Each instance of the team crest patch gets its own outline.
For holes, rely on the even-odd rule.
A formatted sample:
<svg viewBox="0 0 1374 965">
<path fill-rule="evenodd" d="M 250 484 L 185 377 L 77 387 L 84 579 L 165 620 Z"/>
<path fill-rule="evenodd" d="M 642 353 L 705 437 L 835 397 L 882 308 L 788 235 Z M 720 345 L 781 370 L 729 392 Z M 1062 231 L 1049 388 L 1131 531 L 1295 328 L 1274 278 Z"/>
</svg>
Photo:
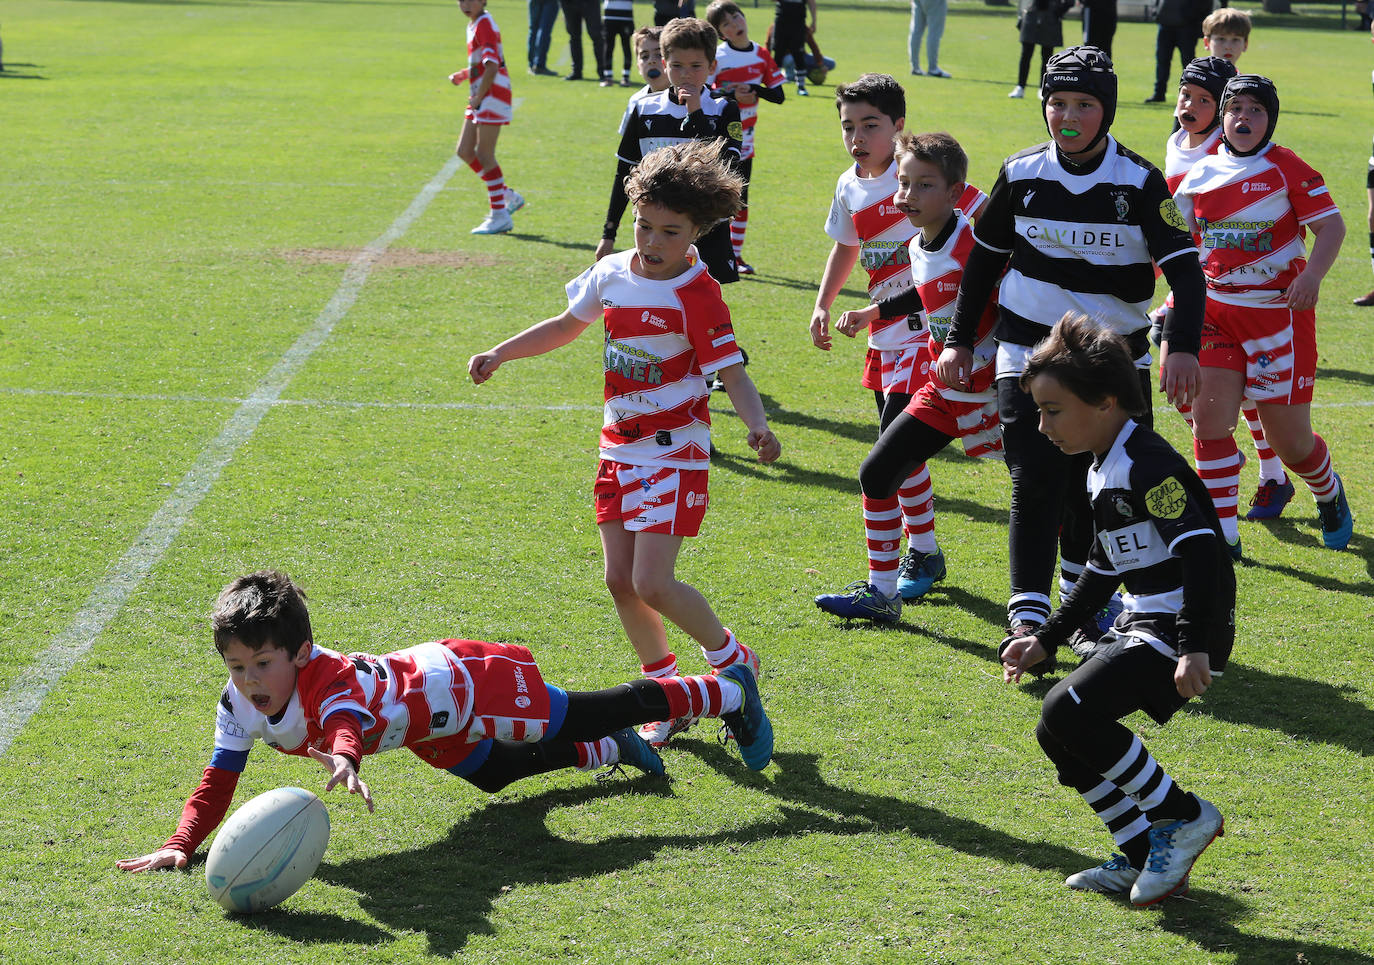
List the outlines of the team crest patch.
<svg viewBox="0 0 1374 965">
<path fill-rule="evenodd" d="M 1165 223 L 1179 231 L 1188 232 L 1188 226 L 1172 197 L 1160 203 L 1160 214 Z"/>
<path fill-rule="evenodd" d="M 1129 203 L 1127 199 L 1125 191 L 1114 191 L 1113 197 L 1115 212 L 1118 222 L 1125 223 L 1129 214 Z"/>
<path fill-rule="evenodd" d="M 1187 505 L 1187 493 L 1181 482 L 1171 476 L 1146 493 L 1145 499 L 1147 507 L 1153 516 L 1163 519 L 1178 519 Z"/>
<path fill-rule="evenodd" d="M 737 121 L 732 121 L 727 126 L 727 132 L 730 138 L 736 140 L 741 140 L 743 133 L 743 126 L 741 122 Z"/>
</svg>

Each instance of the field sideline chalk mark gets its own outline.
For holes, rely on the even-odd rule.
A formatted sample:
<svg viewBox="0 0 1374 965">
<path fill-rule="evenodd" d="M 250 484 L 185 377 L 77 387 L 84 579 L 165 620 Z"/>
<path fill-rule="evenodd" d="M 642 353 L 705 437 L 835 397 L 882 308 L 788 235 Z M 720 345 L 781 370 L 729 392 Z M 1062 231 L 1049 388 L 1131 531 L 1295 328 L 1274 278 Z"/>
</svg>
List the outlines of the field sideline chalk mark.
<svg viewBox="0 0 1374 965">
<path fill-rule="evenodd" d="M 166 552 L 199 503 L 207 495 L 238 448 L 248 441 L 282 392 L 354 304 L 373 267 L 388 247 L 414 224 L 462 163 L 453 156 L 418 194 L 409 206 L 381 236 L 366 246 L 348 265 L 339 286 L 314 323 L 285 353 L 202 452 L 176 488 L 109 573 L 95 586 L 73 621 L 19 677 L 0 702 L 0 756 L 4 755 L 49 693 L 76 662 L 89 652 L 95 641 Z"/>
</svg>

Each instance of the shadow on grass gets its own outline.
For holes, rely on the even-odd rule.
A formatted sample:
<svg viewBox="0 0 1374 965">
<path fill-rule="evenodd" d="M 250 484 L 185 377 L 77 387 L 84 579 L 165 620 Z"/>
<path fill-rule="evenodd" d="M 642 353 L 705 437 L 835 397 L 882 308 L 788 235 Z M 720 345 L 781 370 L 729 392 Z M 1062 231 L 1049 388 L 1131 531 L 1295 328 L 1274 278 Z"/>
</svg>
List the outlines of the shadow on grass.
<svg viewBox="0 0 1374 965">
<path fill-rule="evenodd" d="M 236 920 L 249 929 L 268 932 L 301 944 L 324 943 L 340 943 L 371 946 L 396 940 L 394 935 L 375 926 L 333 914 L 297 912 L 279 907 L 249 915 L 236 916 Z"/>
<path fill-rule="evenodd" d="M 1349 583 L 1321 574 L 1247 557 L 1241 561 L 1243 566 L 1268 570 L 1308 584 L 1318 589 L 1369 596 L 1374 595 L 1374 582 Z M 1320 530 L 1316 526 L 1284 518 L 1257 523 L 1268 529 L 1278 541 L 1301 546 L 1320 546 Z M 1374 541 L 1356 532 L 1343 552 L 1363 559 L 1367 573 L 1374 575 Z M 1242 528 L 1241 535 L 1244 542 L 1245 532 Z"/>
<path fill-rule="evenodd" d="M 1374 374 L 1354 370 L 1329 368 L 1319 365 L 1318 374 L 1322 379 L 1334 379 L 1359 385 L 1374 386 Z"/>
</svg>

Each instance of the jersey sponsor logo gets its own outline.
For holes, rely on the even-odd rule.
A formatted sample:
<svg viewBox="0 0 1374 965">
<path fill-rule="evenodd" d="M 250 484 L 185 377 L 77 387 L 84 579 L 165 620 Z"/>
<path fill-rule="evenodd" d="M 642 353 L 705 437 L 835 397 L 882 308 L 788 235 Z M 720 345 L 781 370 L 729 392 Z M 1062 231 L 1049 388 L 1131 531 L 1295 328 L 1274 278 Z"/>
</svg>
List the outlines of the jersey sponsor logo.
<svg viewBox="0 0 1374 965">
<path fill-rule="evenodd" d="M 741 140 L 743 135 L 743 126 L 741 122 L 737 121 L 732 121 L 727 124 L 727 132 L 730 138 L 736 140 Z"/>
<path fill-rule="evenodd" d="M 927 320 L 931 338 L 941 344 L 945 343 L 952 324 L 952 315 L 945 316 L 928 316 Z"/>
<path fill-rule="evenodd" d="M 1173 198 L 1171 197 L 1161 202 L 1159 209 L 1162 220 L 1168 225 L 1181 232 L 1188 232 L 1187 223 Z"/>
<path fill-rule="evenodd" d="M 429 728 L 431 732 L 438 731 L 446 727 L 450 718 L 450 713 L 447 711 L 441 711 L 432 715 Z"/>
<path fill-rule="evenodd" d="M 655 431 L 655 441 L 660 446 L 668 446 L 672 445 L 672 440 L 671 431 L 664 429 L 660 429 Z"/>
<path fill-rule="evenodd" d="M 251 736 L 236 720 L 232 715 L 221 706 L 217 712 L 217 727 L 225 734 L 231 737 L 245 739 Z"/>
<path fill-rule="evenodd" d="M 684 503 L 687 508 L 706 507 L 710 495 L 706 493 L 697 493 L 693 491 L 688 491 L 684 497 Z"/>
<path fill-rule="evenodd" d="M 1028 208 L 1031 203 L 1032 199 L 1036 193 L 1036 189 L 1033 188 L 1025 193 L 1023 200 L 1023 206 Z"/>
<path fill-rule="evenodd" d="M 733 341 L 733 334 L 731 333 L 713 339 L 710 343 L 712 347 L 719 347 L 732 341 Z"/>
<path fill-rule="evenodd" d="M 645 309 L 641 316 L 641 322 L 666 330 L 670 326 L 667 321 Z"/>
<path fill-rule="evenodd" d="M 860 246 L 860 262 L 865 271 L 874 272 L 886 266 L 910 265 L 910 257 L 906 242 L 902 241 L 863 241 Z"/>
<path fill-rule="evenodd" d="M 515 666 L 513 671 L 515 680 L 517 693 L 522 694 L 528 694 L 529 690 L 527 682 L 522 670 L 519 666 Z"/>
<path fill-rule="evenodd" d="M 1203 249 L 1236 250 L 1255 252 L 1271 252 L 1273 248 L 1273 233 L 1274 221 L 1209 221 L 1205 219 L 1198 219 L 1199 229 L 1203 237 Z"/>
<path fill-rule="evenodd" d="M 1178 519 L 1182 514 L 1187 504 L 1187 493 L 1181 482 L 1171 475 L 1146 493 L 1145 500 L 1147 508 L 1153 516 L 1163 519 Z"/>
<path fill-rule="evenodd" d="M 663 381 L 663 372 L 660 364 L 662 359 L 636 347 L 608 339 L 605 347 L 604 358 L 604 369 L 609 374 L 615 374 L 632 381 L 640 382 L 651 385 L 661 385 Z"/>
<path fill-rule="evenodd" d="M 1092 227 L 1052 224 L 1048 225 L 1031 222 L 1026 228 L 1026 237 L 1033 242 L 1038 242 L 1037 247 L 1058 247 L 1070 249 L 1097 249 L 1102 250 L 1126 247 L 1129 239 L 1113 228 Z"/>
<path fill-rule="evenodd" d="M 1304 389 L 1314 386 L 1315 382 L 1315 378 L 1311 376 L 1301 376 L 1297 381 L 1298 387 Z"/>
<path fill-rule="evenodd" d="M 941 281 L 937 283 L 937 290 L 941 293 L 957 293 L 959 286 L 958 282 L 948 281 Z"/>
<path fill-rule="evenodd" d="M 1246 194 L 1252 191 L 1259 193 L 1266 193 L 1272 190 L 1272 186 L 1263 182 L 1244 182 L 1241 187 L 1241 193 Z"/>
</svg>

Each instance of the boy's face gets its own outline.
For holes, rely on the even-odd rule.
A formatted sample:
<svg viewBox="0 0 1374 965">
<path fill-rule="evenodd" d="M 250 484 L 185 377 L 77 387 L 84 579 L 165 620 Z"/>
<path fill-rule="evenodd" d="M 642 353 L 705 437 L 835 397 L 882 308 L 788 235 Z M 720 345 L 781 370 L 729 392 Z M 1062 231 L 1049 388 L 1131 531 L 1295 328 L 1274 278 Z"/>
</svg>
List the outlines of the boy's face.
<svg viewBox="0 0 1374 965">
<path fill-rule="evenodd" d="M 1200 133 L 1208 129 L 1215 119 L 1218 106 L 1214 97 L 1207 89 L 1198 85 L 1183 83 L 1180 87 L 1176 109 L 1176 116 L 1182 129 L 1191 135 Z"/>
<path fill-rule="evenodd" d="M 1242 53 L 1248 48 L 1248 39 L 1237 35 L 1213 33 L 1204 38 L 1204 46 L 1211 56 L 1219 57 L 1233 63 L 1237 61 Z"/>
<path fill-rule="evenodd" d="M 1069 455 L 1087 452 L 1102 452 L 1109 446 L 1120 428 L 1110 416 L 1116 408 L 1116 400 L 1110 397 L 1097 404 L 1086 402 L 1049 373 L 1041 373 L 1032 379 L 1029 386 L 1030 392 L 1039 410 L 1039 430 L 1053 444 Z"/>
<path fill-rule="evenodd" d="M 666 280 L 674 278 L 688 269 L 688 249 L 699 233 L 699 227 L 688 216 L 657 203 L 641 201 L 634 208 L 634 235 L 638 266 L 637 274 L 652 280 Z"/>
<path fill-rule="evenodd" d="M 485 11 L 487 4 L 487 0 L 458 0 L 458 4 L 462 13 L 470 19 L 474 19 L 479 16 Z"/>
<path fill-rule="evenodd" d="M 948 220 L 962 191 L 963 184 L 951 185 L 937 166 L 929 161 L 919 159 L 910 154 L 903 154 L 899 160 L 897 172 L 899 186 L 893 197 L 894 205 L 905 214 L 912 225 L 922 229 L 943 227 Z"/>
<path fill-rule="evenodd" d="M 839 114 L 845 148 L 858 166 L 861 174 L 868 177 L 878 176 L 890 166 L 894 151 L 893 139 L 895 134 L 904 128 L 904 119 L 895 121 L 871 103 L 842 101 L 839 106 Z"/>
<path fill-rule="evenodd" d="M 1243 153 L 1253 150 L 1265 136 L 1269 121 L 1267 110 L 1264 104 L 1252 96 L 1242 94 L 1233 97 L 1228 101 L 1225 115 L 1222 120 L 1224 133 L 1228 142 L 1235 151 Z"/>
<path fill-rule="evenodd" d="M 293 660 L 284 649 L 269 644 L 256 651 L 237 640 L 233 640 L 224 649 L 222 655 L 234 687 L 264 715 L 273 716 L 285 709 L 295 689 L 298 673 L 309 661 L 311 650 L 309 642 L 302 645 Z"/>
<path fill-rule="evenodd" d="M 639 71 L 646 83 L 654 90 L 666 89 L 668 82 L 664 70 L 664 66 L 660 46 L 657 39 L 650 37 L 640 39 L 637 51 L 637 62 Z"/>
<path fill-rule="evenodd" d="M 694 92 L 704 89 L 707 79 L 715 72 L 716 66 L 715 56 L 699 49 L 689 48 L 674 48 L 668 52 L 665 59 L 668 78 L 673 87 Z"/>
<path fill-rule="evenodd" d="M 746 47 L 749 43 L 747 20 L 742 12 L 732 12 L 721 16 L 719 24 L 713 24 L 721 38 L 731 45 L 737 48 Z"/>
<path fill-rule="evenodd" d="M 1104 111 L 1101 101 L 1093 95 L 1076 91 L 1056 91 L 1047 98 L 1044 105 L 1045 114 L 1051 135 L 1060 151 L 1071 156 L 1082 154 L 1097 136 L 1102 124 Z M 1105 148 L 1105 140 L 1098 143 L 1099 148 Z"/>
</svg>

